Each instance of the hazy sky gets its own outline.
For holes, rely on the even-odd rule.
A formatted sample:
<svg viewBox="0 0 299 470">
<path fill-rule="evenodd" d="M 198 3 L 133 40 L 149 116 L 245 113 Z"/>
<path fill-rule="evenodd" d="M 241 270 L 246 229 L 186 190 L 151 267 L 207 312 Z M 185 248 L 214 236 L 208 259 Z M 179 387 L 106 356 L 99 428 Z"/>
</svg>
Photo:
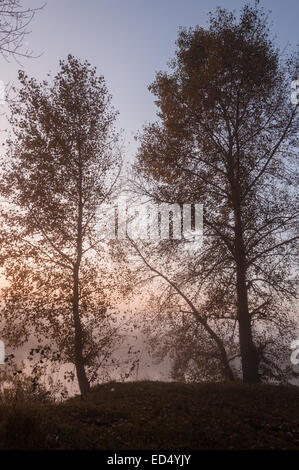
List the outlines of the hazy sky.
<svg viewBox="0 0 299 470">
<path fill-rule="evenodd" d="M 207 25 L 207 12 L 220 6 L 238 10 L 245 2 L 234 0 L 49 0 L 43 10 L 37 14 L 31 26 L 32 33 L 28 37 L 28 45 L 36 54 L 43 53 L 38 59 L 22 60 L 22 65 L 28 73 L 42 80 L 49 70 L 57 71 L 59 59 L 64 58 L 69 52 L 83 59 L 88 59 L 105 77 L 109 89 L 113 96 L 113 103 L 120 112 L 119 122 L 125 133 L 127 141 L 132 141 L 133 136 L 145 121 L 150 121 L 156 116 L 153 97 L 146 88 L 154 78 L 155 71 L 166 68 L 167 62 L 173 55 L 178 30 L 180 26 Z M 299 4 L 298 0 L 267 0 L 260 2 L 266 10 L 272 9 L 273 32 L 277 35 L 278 44 L 283 48 L 289 43 L 293 50 L 298 42 L 298 30 Z M 1 79 L 6 83 L 10 80 L 15 80 L 17 71 L 21 67 L 12 60 L 8 64 L 1 60 Z M 26 6 L 40 6 L 44 0 L 23 0 Z M 129 155 L 134 154 L 134 144 L 129 148 Z"/>
</svg>

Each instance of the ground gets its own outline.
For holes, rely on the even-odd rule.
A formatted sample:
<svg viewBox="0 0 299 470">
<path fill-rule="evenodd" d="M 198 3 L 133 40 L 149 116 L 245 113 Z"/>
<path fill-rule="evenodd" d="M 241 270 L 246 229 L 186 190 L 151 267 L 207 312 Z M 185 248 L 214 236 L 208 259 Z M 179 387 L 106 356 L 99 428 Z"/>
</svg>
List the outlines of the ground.
<svg viewBox="0 0 299 470">
<path fill-rule="evenodd" d="M 186 384 L 143 381 L 145 382 L 109 383 L 95 388 L 86 399 L 76 397 L 59 404 L 21 403 L 0 406 L 0 449 L 79 449 L 136 450 L 145 449 L 162 450 L 227 449 L 299 449 L 299 388 L 270 385 L 216 384 Z"/>
</svg>

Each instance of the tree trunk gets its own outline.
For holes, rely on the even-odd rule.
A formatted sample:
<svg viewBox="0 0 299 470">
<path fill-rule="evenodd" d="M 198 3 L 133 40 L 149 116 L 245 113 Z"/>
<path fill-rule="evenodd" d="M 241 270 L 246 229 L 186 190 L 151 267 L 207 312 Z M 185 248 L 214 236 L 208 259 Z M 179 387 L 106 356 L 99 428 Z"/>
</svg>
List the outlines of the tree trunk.
<svg viewBox="0 0 299 470">
<path fill-rule="evenodd" d="M 81 394 L 84 395 L 90 391 L 90 385 L 86 374 L 84 360 L 83 351 L 84 341 L 82 325 L 80 320 L 79 307 L 79 274 L 82 257 L 82 249 L 83 239 L 82 235 L 83 231 L 82 224 L 83 226 L 83 211 L 82 188 L 82 182 L 83 176 L 81 156 L 80 142 L 78 142 L 79 153 L 78 156 L 78 210 L 77 233 L 76 261 L 74 265 L 73 276 L 73 314 L 75 334 L 74 351 L 76 372 Z"/>
<path fill-rule="evenodd" d="M 239 331 L 239 338 L 242 363 L 243 377 L 243 381 L 249 383 L 254 383 L 259 382 L 258 365 L 258 358 L 256 349 L 253 341 L 251 323 L 248 306 L 248 297 L 245 273 L 241 262 L 237 262 L 237 307 Z"/>
<path fill-rule="evenodd" d="M 248 304 L 248 293 L 246 279 L 246 273 L 247 269 L 246 260 L 246 256 L 244 244 L 242 220 L 241 215 L 241 207 L 238 194 L 234 199 L 235 236 L 235 250 L 236 272 L 237 306 L 237 314 L 239 330 L 239 339 L 242 365 L 243 381 L 247 383 L 255 383 L 259 382 L 258 365 L 259 364 L 257 351 L 253 341 L 251 321 Z"/>
<path fill-rule="evenodd" d="M 74 344 L 74 348 L 75 364 L 77 376 L 78 381 L 81 394 L 83 395 L 87 394 L 90 390 L 90 385 L 88 381 L 86 373 L 84 364 L 83 349 L 83 332 L 79 314 L 79 270 L 77 266 L 75 266 L 74 271 L 73 301 L 73 314 L 75 335 Z"/>
</svg>

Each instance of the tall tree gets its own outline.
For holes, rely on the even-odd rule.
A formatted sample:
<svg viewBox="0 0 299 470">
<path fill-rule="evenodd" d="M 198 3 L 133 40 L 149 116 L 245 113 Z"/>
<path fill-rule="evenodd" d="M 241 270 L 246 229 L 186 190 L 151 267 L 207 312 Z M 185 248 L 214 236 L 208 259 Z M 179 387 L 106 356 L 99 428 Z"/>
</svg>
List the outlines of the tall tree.
<svg viewBox="0 0 299 470">
<path fill-rule="evenodd" d="M 230 278 L 237 319 L 244 382 L 259 382 L 262 350 L 257 347 L 258 327 L 255 322 L 258 315 L 272 320 L 274 325 L 278 309 L 285 310 L 285 302 L 295 295 L 295 283 L 293 265 L 297 235 L 295 231 L 295 221 L 298 211 L 294 197 L 297 178 L 295 159 L 298 141 L 298 105 L 291 103 L 291 81 L 296 78 L 296 62 L 293 57 L 285 61 L 271 39 L 264 12 L 258 8 L 245 5 L 238 20 L 234 14 L 222 9 L 211 15 L 209 29 L 199 27 L 181 30 L 178 37 L 176 55 L 171 64 L 171 71 L 167 73 L 159 72 L 150 89 L 156 97 L 159 120 L 144 127 L 136 168 L 146 181 L 147 190 L 156 200 L 172 202 L 202 202 L 204 206 L 205 245 L 203 262 L 211 267 L 206 273 L 210 283 L 208 292 L 219 301 L 223 298 L 218 280 Z M 200 265 L 193 271 L 195 278 L 201 269 Z"/>
<path fill-rule="evenodd" d="M 121 162 L 119 136 L 115 129 L 116 113 L 111 104 L 111 96 L 108 92 L 103 76 L 98 76 L 94 68 L 69 54 L 67 60 L 60 62 L 60 70 L 50 84 L 46 81 L 40 83 L 20 72 L 19 77 L 21 85 L 18 102 L 11 104 L 11 124 L 15 136 L 9 141 L 9 153 L 3 164 L 2 196 L 6 202 L 4 206 L 2 257 L 5 277 L 10 284 L 3 290 L 4 302 L 2 313 L 6 322 L 5 334 L 10 344 L 20 344 L 34 333 L 39 339 L 46 338 L 52 348 L 56 346 L 56 356 L 75 364 L 79 386 L 82 394 L 88 392 L 93 375 L 106 359 L 116 339 L 117 326 L 111 327 L 112 314 L 108 310 L 112 277 L 108 276 L 109 264 L 98 230 L 98 208 L 104 202 L 108 202 L 117 179 Z"/>
</svg>

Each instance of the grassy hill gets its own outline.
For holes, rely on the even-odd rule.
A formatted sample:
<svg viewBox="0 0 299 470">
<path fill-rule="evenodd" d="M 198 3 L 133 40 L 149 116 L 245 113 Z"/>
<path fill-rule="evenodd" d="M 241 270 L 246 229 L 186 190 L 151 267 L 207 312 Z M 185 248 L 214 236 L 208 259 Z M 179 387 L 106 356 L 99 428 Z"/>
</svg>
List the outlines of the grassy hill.
<svg viewBox="0 0 299 470">
<path fill-rule="evenodd" d="M 189 384 L 154 382 L 145 381 L 128 383 L 109 383 L 93 390 L 85 401 L 79 397 L 72 398 L 61 404 L 21 403 L 0 406 L 0 449 L 112 449 L 123 450 L 156 449 L 184 450 L 193 449 L 299 449 L 299 388 L 264 385 L 253 386 L 224 384 Z"/>
</svg>

